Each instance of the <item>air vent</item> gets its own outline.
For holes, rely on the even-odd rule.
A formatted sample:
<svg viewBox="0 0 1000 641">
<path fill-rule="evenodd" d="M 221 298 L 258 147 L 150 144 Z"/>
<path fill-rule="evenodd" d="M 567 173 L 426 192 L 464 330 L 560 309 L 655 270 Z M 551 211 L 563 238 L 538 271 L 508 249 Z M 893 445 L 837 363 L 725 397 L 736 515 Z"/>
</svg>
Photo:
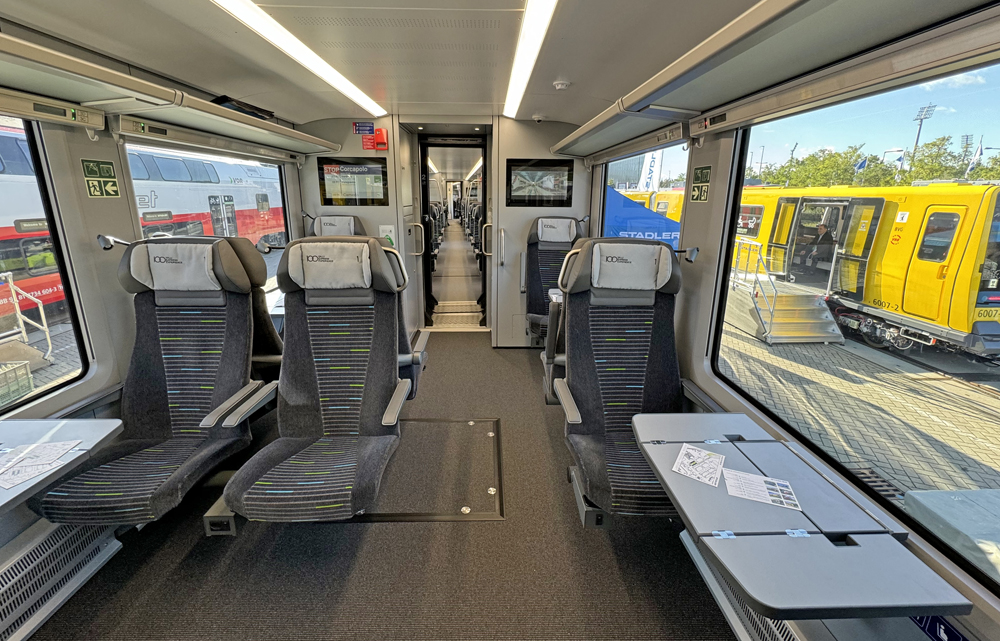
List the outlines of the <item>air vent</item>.
<svg viewBox="0 0 1000 641">
<path fill-rule="evenodd" d="M 884 497 L 896 501 L 900 501 L 904 500 L 905 491 L 899 487 L 893 482 L 884 477 L 878 470 L 872 467 L 854 467 L 848 466 L 847 469 L 864 482 L 864 483 Z"/>
<path fill-rule="evenodd" d="M 747 604 L 735 591 L 732 586 L 711 563 L 705 561 L 730 604 L 735 611 L 749 637 L 755 641 L 801 641 L 798 637 L 784 621 L 770 619 L 761 615 L 750 608 Z"/>
<path fill-rule="evenodd" d="M 0 573 L 0 641 L 14 637 L 25 638 L 45 619 L 31 619 L 75 579 L 92 562 L 117 550 L 121 545 L 114 537 L 114 528 L 104 527 L 59 525 L 4 567 Z M 71 587 L 69 594 L 61 598 L 67 598 L 74 591 Z M 115 550 L 107 549 L 114 544 Z"/>
<path fill-rule="evenodd" d="M 444 29 L 500 29 L 500 19 L 444 19 L 410 18 L 365 17 L 299 16 L 294 19 L 300 24 L 306 26 L 347 27 L 353 28 Z"/>
<path fill-rule="evenodd" d="M 496 80 L 496 77 L 484 74 L 470 75 L 427 75 L 423 74 L 416 76 L 412 74 L 402 73 L 396 74 L 366 74 L 364 79 L 372 81 L 414 81 L 422 83 L 431 82 L 454 83 L 464 83 L 466 86 L 471 85 L 481 85 L 485 84 L 492 87 Z"/>
<path fill-rule="evenodd" d="M 420 42 L 399 42 L 393 41 L 383 42 L 323 41 L 319 43 L 324 47 L 332 49 L 371 50 L 412 50 L 435 51 L 476 51 L 495 52 L 499 49 L 497 44 L 483 43 Z"/>
<path fill-rule="evenodd" d="M 454 145 L 475 145 L 477 146 L 482 145 L 482 140 L 478 138 L 467 138 L 445 137 L 429 137 L 426 142 L 431 143 Z"/>
</svg>

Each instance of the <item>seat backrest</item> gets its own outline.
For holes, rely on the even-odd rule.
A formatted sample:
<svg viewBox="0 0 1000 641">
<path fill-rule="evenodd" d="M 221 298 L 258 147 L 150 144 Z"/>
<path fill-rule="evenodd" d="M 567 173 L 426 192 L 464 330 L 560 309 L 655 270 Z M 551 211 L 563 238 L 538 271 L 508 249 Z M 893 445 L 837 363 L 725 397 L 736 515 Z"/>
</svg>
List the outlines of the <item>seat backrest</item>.
<svg viewBox="0 0 1000 641">
<path fill-rule="evenodd" d="M 579 240 L 566 260 L 563 284 L 567 364 L 566 379 L 583 418 L 582 424 L 567 426 L 567 433 L 598 436 L 612 432 L 631 433 L 631 416 L 641 412 L 677 412 L 681 410 L 682 392 L 674 340 L 674 304 L 681 282 L 679 265 L 672 247 L 659 241 L 617 238 Z"/>
<path fill-rule="evenodd" d="M 125 439 L 145 439 L 233 437 L 232 430 L 210 431 L 199 426 L 206 415 L 249 382 L 253 330 L 252 291 L 262 285 L 267 272 L 261 257 L 247 240 L 234 238 L 187 237 L 140 240 L 126 249 L 117 274 L 123 287 L 135 296 L 136 338 L 121 400 Z M 246 425 L 236 428 L 241 436 L 246 432 Z"/>
<path fill-rule="evenodd" d="M 397 342 L 398 338 L 397 292 L 401 287 L 389 258 L 377 238 L 354 236 L 302 238 L 288 244 L 279 264 L 277 278 L 279 287 L 285 294 L 284 357 L 279 379 L 278 406 L 280 433 L 282 437 L 342 437 L 352 439 L 369 436 L 398 435 L 398 426 L 381 426 L 381 416 L 388 404 L 398 380 Z"/>
<path fill-rule="evenodd" d="M 550 289 L 556 289 L 559 272 L 565 257 L 572 247 L 574 242 L 583 235 L 582 222 L 570 217 L 540 217 L 533 221 L 528 235 L 526 258 L 527 313 L 535 315 L 547 315 L 550 299 L 548 293 Z"/>
<path fill-rule="evenodd" d="M 355 216 L 333 215 L 322 215 L 314 219 L 310 231 L 313 236 L 351 236 L 353 235 L 364 236 L 368 235 L 362 222 L 359 217 Z"/>
</svg>

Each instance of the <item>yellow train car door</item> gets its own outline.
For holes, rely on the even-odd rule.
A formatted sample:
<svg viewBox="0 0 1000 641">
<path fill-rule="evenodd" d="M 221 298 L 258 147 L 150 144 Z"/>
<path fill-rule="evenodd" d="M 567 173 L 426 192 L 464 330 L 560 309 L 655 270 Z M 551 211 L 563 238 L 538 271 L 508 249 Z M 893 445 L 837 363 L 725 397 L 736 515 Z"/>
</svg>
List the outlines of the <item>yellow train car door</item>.
<svg viewBox="0 0 1000 641">
<path fill-rule="evenodd" d="M 964 206 L 945 206 L 929 206 L 924 219 L 924 226 L 910 260 L 905 283 L 903 301 L 903 311 L 930 320 L 947 319 L 949 292 L 947 285 L 953 257 L 957 252 L 953 251 L 954 242 L 967 215 L 968 208 Z"/>
</svg>

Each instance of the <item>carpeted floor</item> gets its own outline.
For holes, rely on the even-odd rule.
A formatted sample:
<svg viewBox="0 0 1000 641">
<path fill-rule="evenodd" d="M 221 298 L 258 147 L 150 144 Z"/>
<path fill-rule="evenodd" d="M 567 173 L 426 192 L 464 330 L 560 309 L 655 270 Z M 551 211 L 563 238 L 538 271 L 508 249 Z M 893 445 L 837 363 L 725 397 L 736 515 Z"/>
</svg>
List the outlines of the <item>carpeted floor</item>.
<svg viewBox="0 0 1000 641">
<path fill-rule="evenodd" d="M 610 532 L 582 529 L 565 471 L 571 460 L 563 442 L 561 409 L 544 405 L 540 380 L 541 366 L 536 350 L 493 350 L 487 333 L 435 333 L 429 342 L 430 361 L 420 383 L 419 397 L 404 409 L 405 418 L 497 418 L 501 420 L 505 517 L 504 521 L 277 525 L 242 523 L 238 537 L 204 537 L 200 517 L 218 494 L 218 489 L 195 492 L 166 518 L 126 537 L 125 547 L 34 636 L 33 641 L 98 639 L 131 640 L 450 639 L 659 639 L 692 640 L 734 638 L 677 537 L 680 528 L 663 520 L 618 520 Z"/>
</svg>

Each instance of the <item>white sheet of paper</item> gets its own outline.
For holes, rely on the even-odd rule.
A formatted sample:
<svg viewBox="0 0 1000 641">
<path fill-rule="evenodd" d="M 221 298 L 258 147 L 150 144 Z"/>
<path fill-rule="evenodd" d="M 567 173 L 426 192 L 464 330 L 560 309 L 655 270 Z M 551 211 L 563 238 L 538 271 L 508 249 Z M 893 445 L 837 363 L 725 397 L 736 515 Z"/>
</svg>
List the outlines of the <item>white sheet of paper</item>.
<svg viewBox="0 0 1000 641">
<path fill-rule="evenodd" d="M 725 456 L 720 454 L 699 448 L 685 443 L 682 447 L 672 468 L 672 471 L 717 488 L 722 472 Z"/>
<path fill-rule="evenodd" d="M 46 473 L 63 465 L 65 463 L 57 460 L 42 464 L 18 464 L 5 471 L 0 474 L 0 488 L 9 489 L 38 476 Z"/>
<path fill-rule="evenodd" d="M 16 465 L 40 465 L 52 463 L 81 443 L 83 441 L 69 441 L 21 445 L 0 456 L 0 475 Z"/>
<path fill-rule="evenodd" d="M 783 480 L 727 469 L 723 469 L 729 495 L 750 500 L 801 511 L 799 503 L 789 483 Z"/>
</svg>

